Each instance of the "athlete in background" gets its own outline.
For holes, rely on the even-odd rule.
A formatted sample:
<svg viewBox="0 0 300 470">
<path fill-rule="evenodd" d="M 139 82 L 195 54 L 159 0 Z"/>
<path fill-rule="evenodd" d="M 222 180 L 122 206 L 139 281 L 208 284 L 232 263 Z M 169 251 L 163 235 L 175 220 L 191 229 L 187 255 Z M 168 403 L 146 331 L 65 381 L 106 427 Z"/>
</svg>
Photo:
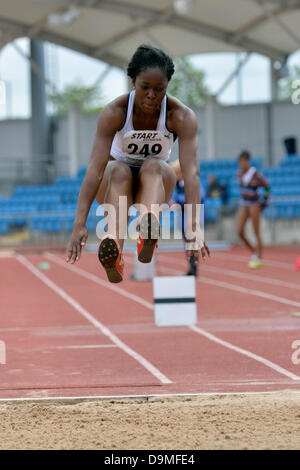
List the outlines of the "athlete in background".
<svg viewBox="0 0 300 470">
<path fill-rule="evenodd" d="M 240 169 L 237 176 L 240 184 L 240 205 L 238 213 L 237 226 L 237 231 L 239 236 L 247 248 L 251 251 L 252 255 L 249 261 L 248 266 L 253 269 L 261 268 L 262 264 L 262 251 L 263 247 L 260 232 L 260 218 L 263 210 L 268 203 L 270 191 L 270 186 L 262 174 L 258 172 L 256 168 L 250 164 L 250 153 L 247 151 L 242 151 L 238 158 L 238 161 Z M 245 235 L 244 230 L 248 218 L 250 217 L 257 242 L 256 246 L 252 246 L 248 239 Z M 259 186 L 265 189 L 264 194 L 261 198 L 258 190 Z"/>
<path fill-rule="evenodd" d="M 185 190 L 184 179 L 183 179 L 179 160 L 175 160 L 172 164 L 172 166 L 175 172 L 177 181 L 176 180 L 176 185 L 170 201 L 168 202 L 171 207 L 173 203 L 181 205 L 181 212 L 182 220 L 181 218 L 182 234 L 185 240 L 185 216 L 184 209 L 186 201 L 185 196 Z M 185 275 L 193 275 L 197 277 L 198 271 L 197 265 L 195 262 L 194 256 L 193 255 L 188 258 L 189 268 Z M 204 205 L 205 199 L 205 191 L 200 181 L 200 188 L 201 204 Z"/>
</svg>

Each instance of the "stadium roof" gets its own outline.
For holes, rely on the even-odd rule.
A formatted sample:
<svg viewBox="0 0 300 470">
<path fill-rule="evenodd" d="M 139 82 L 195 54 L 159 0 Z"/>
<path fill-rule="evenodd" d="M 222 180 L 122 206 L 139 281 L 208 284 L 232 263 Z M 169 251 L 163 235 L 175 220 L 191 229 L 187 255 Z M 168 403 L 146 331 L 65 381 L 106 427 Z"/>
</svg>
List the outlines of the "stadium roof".
<svg viewBox="0 0 300 470">
<path fill-rule="evenodd" d="M 247 51 L 259 53 L 274 59 L 283 61 L 287 56 L 300 48 L 300 33 L 298 37 L 300 18 L 300 0 L 150 0 L 84 0 L 0 0 L 0 48 L 9 42 L 19 37 L 34 38 L 64 46 L 119 67 L 124 68 L 138 45 L 145 42 L 160 46 L 176 57 L 199 53 Z"/>
</svg>

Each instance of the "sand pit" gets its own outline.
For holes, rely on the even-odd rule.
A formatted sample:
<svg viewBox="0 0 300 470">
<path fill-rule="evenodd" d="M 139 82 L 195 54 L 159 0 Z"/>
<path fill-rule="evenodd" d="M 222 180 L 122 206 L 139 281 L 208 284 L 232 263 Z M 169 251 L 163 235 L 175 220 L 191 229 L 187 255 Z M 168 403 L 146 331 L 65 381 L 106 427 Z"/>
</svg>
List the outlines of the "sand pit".
<svg viewBox="0 0 300 470">
<path fill-rule="evenodd" d="M 300 391 L 283 391 L 272 393 L 224 395 L 189 397 L 137 399 L 93 399 L 79 400 L 0 402 L 0 449 L 141 449 L 147 450 L 162 449 L 168 450 L 177 449 L 300 449 Z"/>
</svg>

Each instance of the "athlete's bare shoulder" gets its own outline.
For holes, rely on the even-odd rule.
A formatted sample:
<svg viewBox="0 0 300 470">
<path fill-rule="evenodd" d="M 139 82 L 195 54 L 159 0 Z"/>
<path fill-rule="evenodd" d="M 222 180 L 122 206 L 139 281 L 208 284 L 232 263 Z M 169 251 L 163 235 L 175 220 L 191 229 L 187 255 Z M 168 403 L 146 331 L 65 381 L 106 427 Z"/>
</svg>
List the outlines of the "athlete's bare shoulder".
<svg viewBox="0 0 300 470">
<path fill-rule="evenodd" d="M 121 115 L 120 116 L 124 117 L 126 113 L 127 102 L 128 98 L 128 94 L 124 95 L 119 96 L 112 101 L 109 102 L 103 109 L 101 113 L 105 112 L 105 114 L 110 114 L 113 116 Z"/>
<path fill-rule="evenodd" d="M 190 108 L 183 103 L 178 99 L 172 96 L 168 95 L 168 127 L 173 130 L 177 132 L 183 127 L 190 126 L 197 127 L 197 118 L 195 112 Z"/>
<path fill-rule="evenodd" d="M 122 95 L 107 104 L 103 109 L 100 114 L 98 122 L 98 127 L 104 127 L 113 130 L 114 132 L 122 127 L 126 116 L 126 110 L 127 106 L 128 94 Z"/>
</svg>

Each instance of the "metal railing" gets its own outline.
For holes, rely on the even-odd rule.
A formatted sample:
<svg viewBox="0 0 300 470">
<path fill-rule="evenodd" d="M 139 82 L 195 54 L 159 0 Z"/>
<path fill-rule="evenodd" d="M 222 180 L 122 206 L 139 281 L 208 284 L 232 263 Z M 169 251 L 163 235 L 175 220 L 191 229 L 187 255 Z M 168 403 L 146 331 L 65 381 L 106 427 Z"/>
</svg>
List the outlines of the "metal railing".
<svg viewBox="0 0 300 470">
<path fill-rule="evenodd" d="M 9 185 L 10 186 L 21 184 L 23 185 L 40 183 L 45 184 L 51 184 L 57 176 L 68 175 L 68 157 L 65 155 L 37 155 L 39 156 L 4 158 L 0 158 L 0 193 L 2 187 Z"/>
</svg>

